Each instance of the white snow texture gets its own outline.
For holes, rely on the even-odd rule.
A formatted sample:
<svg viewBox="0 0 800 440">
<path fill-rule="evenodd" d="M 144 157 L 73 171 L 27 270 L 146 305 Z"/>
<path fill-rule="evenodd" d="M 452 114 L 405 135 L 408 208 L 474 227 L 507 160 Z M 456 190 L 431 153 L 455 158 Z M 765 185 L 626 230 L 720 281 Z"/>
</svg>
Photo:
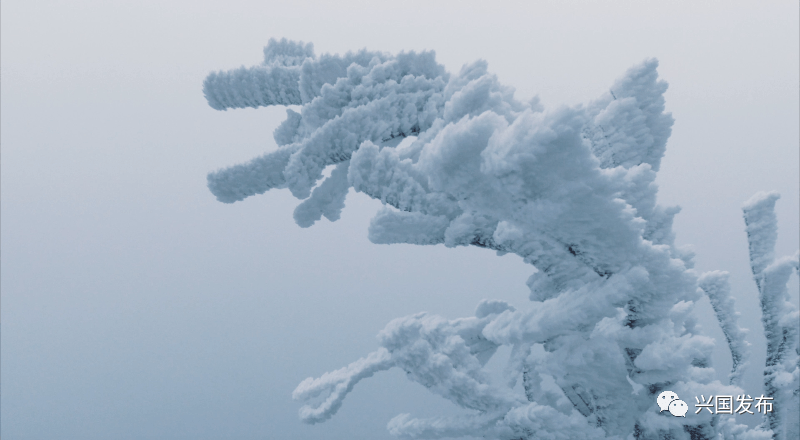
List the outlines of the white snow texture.
<svg viewBox="0 0 800 440">
<path fill-rule="evenodd" d="M 519 310 L 501 301 L 482 301 L 474 317 L 451 320 L 423 313 L 391 321 L 379 335 L 380 349 L 344 368 L 300 383 L 293 397 L 306 403 L 299 412 L 303 421 L 317 424 L 333 416 L 355 384 L 379 371 L 398 367 L 413 380 L 465 409 L 462 417 L 418 418 L 405 413 L 390 420 L 388 430 L 400 438 L 436 438 L 466 436 L 508 439 L 637 439 L 798 438 L 796 421 L 777 413 L 755 430 L 710 416 L 672 417 L 659 413 L 655 396 L 667 389 L 683 396 L 745 393 L 738 386 L 748 353 L 745 331 L 738 327 L 725 273 L 713 272 L 698 279 L 692 268 L 692 255 L 675 247 L 671 221 L 679 208 L 657 206 L 655 180 L 674 118 L 664 111 L 666 83 L 657 77 L 657 60 L 651 59 L 631 68 L 601 96 L 587 105 L 544 110 L 536 99 L 522 103 L 479 60 L 452 76 L 436 60 L 433 52 L 389 54 L 363 50 L 355 53 L 315 56 L 311 44 L 269 40 L 263 65 L 208 75 L 203 89 L 210 106 L 216 109 L 301 104 L 300 114 L 292 110 L 273 136 L 281 148 L 245 163 L 210 173 L 207 185 L 220 202 L 231 203 L 273 188 L 286 188 L 303 201 L 293 213 L 298 226 L 309 227 L 322 217 L 337 220 L 350 187 L 386 204 L 371 222 L 368 238 L 375 243 L 443 244 L 448 247 L 473 245 L 519 256 L 536 268 L 528 282 L 531 303 Z M 767 363 L 766 381 L 776 390 L 776 406 L 798 408 L 797 313 L 786 301 L 786 280 L 797 265 L 797 256 L 776 261 L 772 254 L 777 230 L 772 209 L 777 195 L 767 193 L 747 203 L 745 209 L 753 270 L 760 290 L 771 356 Z M 716 380 L 708 358 L 714 341 L 696 332 L 693 308 L 704 290 L 710 297 L 734 358 L 729 386 Z M 513 348 L 503 384 L 494 384 L 483 367 L 501 344 Z M 398 147 L 399 141 L 411 135 L 417 138 Z M 335 167 L 319 186 L 327 166 Z"/>
<path fill-rule="evenodd" d="M 762 311 L 762 321 L 767 341 L 767 352 L 766 367 L 764 371 L 764 391 L 766 395 L 774 397 L 776 410 L 765 415 L 762 427 L 773 431 L 777 438 L 794 439 L 800 438 L 800 346 L 798 340 L 800 313 L 789 300 L 787 282 L 792 272 L 800 272 L 800 253 L 775 260 L 774 249 L 777 238 L 777 221 L 773 206 L 780 197 L 776 192 L 767 193 L 761 192 L 756 194 L 744 204 L 743 208 L 749 245 L 751 267 L 758 290 Z"/>
</svg>

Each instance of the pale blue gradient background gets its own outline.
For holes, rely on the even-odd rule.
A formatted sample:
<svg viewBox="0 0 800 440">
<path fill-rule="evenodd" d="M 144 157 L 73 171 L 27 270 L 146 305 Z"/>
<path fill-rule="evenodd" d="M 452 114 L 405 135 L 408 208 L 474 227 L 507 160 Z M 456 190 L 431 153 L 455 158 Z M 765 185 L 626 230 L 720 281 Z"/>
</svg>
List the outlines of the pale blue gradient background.
<svg viewBox="0 0 800 440">
<path fill-rule="evenodd" d="M 730 270 L 743 325 L 750 328 L 755 357 L 745 383 L 746 392 L 759 394 L 764 352 L 755 286 L 750 277 L 740 204 L 758 190 L 780 191 L 778 256 L 798 249 L 799 111 L 798 5 L 796 1 L 670 1 L 431 2 L 75 1 L 3 0 L 0 34 L 2 185 L 0 284 L 2 291 L 0 434 L 3 439 L 386 439 L 386 422 L 401 411 L 420 416 L 455 413 L 458 409 L 392 370 L 358 385 L 335 418 L 323 425 L 302 425 L 290 393 L 302 379 L 341 367 L 378 347 L 374 335 L 392 318 L 425 310 L 452 318 L 470 315 L 481 298 L 500 298 L 525 308 L 530 268 L 513 256 L 500 257 L 481 249 L 373 245 L 366 240 L 368 220 L 380 205 L 360 194 L 350 194 L 341 221 L 300 229 L 291 220 L 296 201 L 285 191 L 274 191 L 230 206 L 215 201 L 204 185 L 210 170 L 238 163 L 275 148 L 271 133 L 285 116 L 282 108 L 218 112 L 207 106 L 200 87 L 209 71 L 258 64 L 269 37 L 313 41 L 317 53 L 368 49 L 389 51 L 433 49 L 451 72 L 479 58 L 523 99 L 539 94 L 545 107 L 585 102 L 601 94 L 628 67 L 648 57 L 659 57 L 661 76 L 670 82 L 666 106 L 677 118 L 659 178 L 661 202 L 684 207 L 675 224 L 679 244 L 694 243 L 698 270 Z M 701 323 L 719 343 L 714 358 L 722 378 L 731 362 L 721 333 L 704 300 Z M 753 425 L 757 416 L 738 418 Z M 797 302 L 797 277 L 791 284 Z"/>
</svg>

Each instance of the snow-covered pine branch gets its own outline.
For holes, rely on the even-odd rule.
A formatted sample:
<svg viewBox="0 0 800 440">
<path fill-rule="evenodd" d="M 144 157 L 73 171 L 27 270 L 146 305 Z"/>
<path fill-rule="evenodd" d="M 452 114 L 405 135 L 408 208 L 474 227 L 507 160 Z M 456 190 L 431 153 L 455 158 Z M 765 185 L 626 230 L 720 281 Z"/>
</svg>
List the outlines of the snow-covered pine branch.
<svg viewBox="0 0 800 440">
<path fill-rule="evenodd" d="M 764 393 L 775 398 L 776 411 L 765 414 L 763 426 L 773 431 L 776 439 L 789 439 L 800 438 L 800 348 L 798 338 L 800 327 L 800 312 L 789 300 L 787 282 L 792 273 L 800 270 L 799 253 L 778 259 L 775 258 L 775 246 L 777 239 L 777 220 L 774 210 L 775 204 L 780 196 L 774 192 L 767 193 L 759 192 L 744 204 L 743 209 L 749 245 L 751 267 L 758 290 L 762 311 L 762 321 L 767 342 L 767 356 L 764 374 Z"/>
<path fill-rule="evenodd" d="M 673 123 L 662 96 L 668 85 L 657 77 L 657 60 L 651 59 L 631 68 L 605 93 L 587 105 L 544 111 L 537 98 L 525 103 L 514 98 L 514 90 L 499 83 L 484 61 L 473 62 L 452 75 L 436 62 L 433 52 L 390 54 L 364 51 L 315 57 L 310 44 L 270 40 L 261 66 L 211 74 L 203 87 L 210 106 L 219 109 L 273 105 L 302 105 L 300 113 L 287 109 L 287 118 L 273 134 L 280 149 L 245 163 L 208 174 L 208 187 L 221 202 L 231 203 L 273 188 L 287 188 L 302 201 L 293 214 L 298 226 L 309 227 L 322 217 L 337 220 L 350 187 L 386 205 L 371 221 L 368 238 L 375 243 L 443 244 L 448 247 L 470 245 L 518 255 L 535 268 L 528 281 L 531 303 L 518 309 L 500 301 L 481 301 L 474 317 L 450 320 L 424 313 L 394 320 L 379 334 L 380 349 L 344 368 L 300 383 L 293 396 L 306 403 L 299 412 L 305 422 L 321 422 L 334 415 L 351 389 L 363 379 L 388 368 L 402 368 L 410 378 L 468 411 L 458 418 L 418 418 L 404 413 L 389 421 L 389 432 L 402 438 L 438 438 L 467 435 L 503 439 L 562 438 L 673 439 L 762 438 L 771 434 L 700 413 L 690 418 L 666 417 L 656 409 L 655 396 L 667 389 L 684 396 L 744 393 L 737 384 L 747 347 L 721 275 L 705 275 L 701 284 L 712 300 L 735 357 L 732 386 L 718 382 L 708 360 L 714 341 L 696 331 L 693 309 L 701 294 L 690 253 L 675 246 L 671 222 L 680 208 L 657 205 L 655 180 Z M 512 347 L 502 384 L 493 383 L 483 367 L 500 345 Z M 763 257 L 757 257 L 759 273 L 785 273 Z M 326 179 L 322 170 L 335 167 Z"/>
<path fill-rule="evenodd" d="M 735 301 L 730 292 L 729 277 L 728 272 L 720 271 L 714 271 L 703 274 L 699 279 L 698 285 L 708 296 L 727 341 L 731 352 L 732 362 L 731 372 L 729 376 L 730 384 L 742 386 L 741 381 L 744 370 L 748 366 L 749 350 L 750 344 L 744 339 L 748 331 L 738 326 L 738 315 L 734 306 Z"/>
</svg>

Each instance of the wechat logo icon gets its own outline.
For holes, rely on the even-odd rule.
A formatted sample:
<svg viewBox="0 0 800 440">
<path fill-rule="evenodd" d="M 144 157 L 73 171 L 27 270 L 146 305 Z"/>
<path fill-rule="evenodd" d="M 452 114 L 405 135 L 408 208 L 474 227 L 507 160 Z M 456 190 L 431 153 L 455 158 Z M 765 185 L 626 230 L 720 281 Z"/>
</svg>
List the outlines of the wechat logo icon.
<svg viewBox="0 0 800 440">
<path fill-rule="evenodd" d="M 688 406 L 684 401 L 680 400 L 677 394 L 671 391 L 662 391 L 657 398 L 657 404 L 662 412 L 666 410 L 670 412 L 673 416 L 680 417 L 684 417 L 688 410 Z"/>
</svg>

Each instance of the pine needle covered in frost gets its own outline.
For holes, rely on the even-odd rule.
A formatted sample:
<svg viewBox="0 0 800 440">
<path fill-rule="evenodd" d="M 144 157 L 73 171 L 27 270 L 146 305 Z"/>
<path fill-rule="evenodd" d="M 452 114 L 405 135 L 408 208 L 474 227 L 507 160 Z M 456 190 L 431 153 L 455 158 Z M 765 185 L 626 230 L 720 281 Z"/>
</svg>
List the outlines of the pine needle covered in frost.
<svg viewBox="0 0 800 440">
<path fill-rule="evenodd" d="M 545 110 L 537 99 L 522 103 L 481 61 L 464 66 L 456 75 L 448 73 L 431 52 L 390 54 L 363 50 L 343 55 L 315 55 L 311 44 L 270 40 L 263 65 L 210 74 L 203 87 L 210 106 L 219 109 L 300 104 L 300 113 L 287 109 L 287 119 L 273 133 L 279 149 L 245 163 L 210 173 L 207 186 L 221 202 L 232 203 L 274 188 L 287 188 L 302 201 L 293 214 L 298 225 L 308 228 L 323 217 L 337 221 L 350 187 L 385 204 L 369 225 L 371 242 L 483 247 L 502 254 L 514 253 L 536 268 L 528 283 L 531 303 L 518 309 L 501 301 L 482 301 L 473 317 L 451 320 L 424 313 L 393 320 L 379 335 L 380 349 L 344 368 L 301 382 L 293 396 L 304 403 L 299 416 L 310 424 L 333 417 L 357 382 L 385 369 L 400 368 L 414 381 L 465 409 L 463 416 L 418 418 L 405 413 L 389 421 L 389 432 L 403 438 L 437 438 L 467 435 L 503 439 L 637 438 L 761 438 L 780 432 L 780 415 L 772 416 L 761 429 L 751 430 L 730 420 L 720 423 L 702 413 L 691 417 L 664 417 L 654 402 L 663 389 L 685 396 L 744 393 L 737 385 L 747 357 L 745 334 L 738 326 L 725 274 L 705 274 L 698 284 L 691 253 L 674 245 L 673 218 L 680 208 L 657 205 L 655 181 L 674 120 L 665 110 L 666 82 L 658 78 L 656 59 L 649 59 L 629 69 L 603 95 L 586 105 Z M 769 343 L 775 353 L 767 365 L 769 384 L 797 384 L 796 354 L 792 312 L 784 301 L 786 281 L 798 258 L 775 261 L 772 252 L 777 231 L 771 208 L 777 196 L 767 194 L 750 201 L 745 209 L 753 270 L 760 289 Z M 714 341 L 698 333 L 692 311 L 703 290 L 710 296 L 735 361 L 728 386 L 715 380 L 709 357 Z M 494 383 L 483 367 L 501 345 L 512 347 L 502 384 Z M 788 405 L 797 401 L 797 392 L 781 396 Z M 410 137 L 414 140 L 399 147 L 399 140 Z M 336 166 L 326 179 L 322 170 Z"/>
</svg>

